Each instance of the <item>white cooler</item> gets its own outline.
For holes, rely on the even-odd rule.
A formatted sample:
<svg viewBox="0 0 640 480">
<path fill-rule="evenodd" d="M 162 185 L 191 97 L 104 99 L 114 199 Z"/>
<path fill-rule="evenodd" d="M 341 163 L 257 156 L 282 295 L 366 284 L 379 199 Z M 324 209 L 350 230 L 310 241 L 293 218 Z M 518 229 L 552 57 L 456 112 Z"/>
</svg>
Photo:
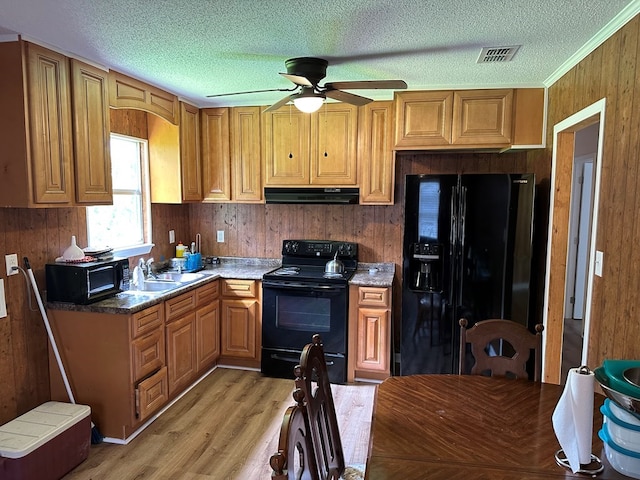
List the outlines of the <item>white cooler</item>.
<svg viewBox="0 0 640 480">
<path fill-rule="evenodd" d="M 58 480 L 88 457 L 91 440 L 91 423 L 89 406 L 51 401 L 39 406 L 0 427 L 0 478 L 8 480 Z"/>
</svg>

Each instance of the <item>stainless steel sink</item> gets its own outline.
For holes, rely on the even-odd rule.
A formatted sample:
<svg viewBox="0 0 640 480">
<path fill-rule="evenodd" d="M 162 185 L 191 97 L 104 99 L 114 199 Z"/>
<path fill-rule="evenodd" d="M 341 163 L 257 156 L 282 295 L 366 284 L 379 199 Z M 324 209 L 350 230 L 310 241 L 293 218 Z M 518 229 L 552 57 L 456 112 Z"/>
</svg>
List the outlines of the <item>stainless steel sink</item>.
<svg viewBox="0 0 640 480">
<path fill-rule="evenodd" d="M 205 277 L 205 275 L 201 273 L 190 273 L 192 272 L 185 273 L 169 272 L 157 274 L 155 276 L 156 280 L 168 281 L 172 281 L 182 283 L 187 283 L 195 281 Z"/>
<path fill-rule="evenodd" d="M 149 279 L 144 281 L 144 283 L 136 288 L 134 288 L 123 293 L 132 294 L 159 294 L 182 286 L 181 282 L 166 280 L 161 280 Z"/>
</svg>

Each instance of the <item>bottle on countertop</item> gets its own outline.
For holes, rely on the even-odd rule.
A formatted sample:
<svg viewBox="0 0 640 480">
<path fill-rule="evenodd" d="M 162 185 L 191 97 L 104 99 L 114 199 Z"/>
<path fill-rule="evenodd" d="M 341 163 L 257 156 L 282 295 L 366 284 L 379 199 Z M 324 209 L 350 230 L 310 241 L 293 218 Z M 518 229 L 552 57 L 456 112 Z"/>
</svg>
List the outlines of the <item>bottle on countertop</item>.
<svg viewBox="0 0 640 480">
<path fill-rule="evenodd" d="M 176 258 L 182 258 L 184 255 L 186 248 L 181 241 L 176 246 Z"/>
</svg>

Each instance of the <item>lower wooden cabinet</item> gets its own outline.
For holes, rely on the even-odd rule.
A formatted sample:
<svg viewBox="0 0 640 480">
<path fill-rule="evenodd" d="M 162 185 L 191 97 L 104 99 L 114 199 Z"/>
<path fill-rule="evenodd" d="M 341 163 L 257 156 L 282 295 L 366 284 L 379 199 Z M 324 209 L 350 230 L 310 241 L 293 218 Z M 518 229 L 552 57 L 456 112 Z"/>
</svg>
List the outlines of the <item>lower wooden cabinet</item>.
<svg viewBox="0 0 640 480">
<path fill-rule="evenodd" d="M 260 282 L 253 280 L 240 280 L 226 279 L 221 281 L 221 293 L 222 297 L 221 304 L 221 363 L 252 368 L 260 368 L 261 326 L 261 298 Z"/>
<path fill-rule="evenodd" d="M 104 436 L 122 441 L 131 435 L 152 415 L 167 403 L 169 396 L 168 390 L 164 332 L 165 324 L 163 302 L 130 315 L 49 309 L 48 316 L 60 350 L 65 369 L 71 381 L 75 398 L 78 403 L 90 405 L 92 420 Z M 55 358 L 50 353 L 50 379 L 52 400 L 69 401 Z"/>
<path fill-rule="evenodd" d="M 179 296 L 165 301 L 167 357 L 169 396 L 173 397 L 192 384 L 195 379 L 207 369 L 213 366 L 218 358 L 220 341 L 219 330 L 219 314 L 218 281 L 215 281 Z"/>
<path fill-rule="evenodd" d="M 48 315 L 61 352 L 67 373 L 71 379 L 77 403 L 91 405 L 93 420 L 102 434 L 113 439 L 126 440 L 151 417 L 215 364 L 220 354 L 219 300 L 219 281 L 215 280 L 185 293 L 132 314 L 119 314 L 49 309 Z M 50 361 L 51 400 L 69 401 L 55 358 L 51 352 Z"/>
<path fill-rule="evenodd" d="M 391 366 L 391 301 L 392 289 L 388 287 L 350 286 L 349 358 L 348 363 L 347 381 L 353 381 L 357 379 L 383 380 L 390 376 Z"/>
</svg>

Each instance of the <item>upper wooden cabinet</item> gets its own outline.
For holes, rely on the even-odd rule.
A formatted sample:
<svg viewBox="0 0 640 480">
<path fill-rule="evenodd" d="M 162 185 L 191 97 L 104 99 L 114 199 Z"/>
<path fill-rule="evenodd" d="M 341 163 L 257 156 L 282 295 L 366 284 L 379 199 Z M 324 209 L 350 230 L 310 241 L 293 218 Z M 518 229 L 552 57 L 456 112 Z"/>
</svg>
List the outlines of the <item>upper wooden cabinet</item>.
<svg viewBox="0 0 640 480">
<path fill-rule="evenodd" d="M 202 168 L 200 158 L 200 118 L 198 108 L 180 101 L 180 118 L 179 125 L 171 124 L 164 119 L 155 115 L 147 115 L 149 155 L 149 165 L 152 203 L 178 203 L 202 200 Z"/>
<path fill-rule="evenodd" d="M 544 98 L 543 89 L 497 89 L 493 90 L 429 91 L 396 92 L 396 113 L 395 150 L 460 149 L 505 149 L 539 137 L 540 143 L 526 143 L 529 147 L 542 145 Z"/>
<path fill-rule="evenodd" d="M 291 108 L 268 113 L 263 116 L 263 145 L 265 172 L 265 185 L 274 186 L 301 185 L 357 185 L 357 160 L 358 108 L 352 105 L 341 103 L 330 103 L 323 106 L 317 113 L 305 114 Z"/>
<path fill-rule="evenodd" d="M 112 178 L 110 152 L 109 108 L 108 103 L 108 72 L 71 58 L 71 73 L 72 95 L 74 162 L 76 181 L 76 202 L 86 204 L 112 204 Z"/>
<path fill-rule="evenodd" d="M 177 96 L 145 83 L 141 81 L 112 70 L 109 73 L 109 79 L 110 85 L 109 90 L 110 106 L 113 108 L 125 108 L 142 110 L 159 116 L 174 124 L 178 124 L 179 120 L 179 102 Z"/>
<path fill-rule="evenodd" d="M 70 62 L 66 56 L 29 42 L 17 41 L 0 43 L 0 62 L 3 66 L 3 72 L 0 76 L 0 96 L 3 112 L 0 121 L 0 141 L 4 148 L 0 163 L 5 187 L 0 192 L 0 206 L 21 207 L 45 207 L 110 203 L 112 201 L 106 101 L 107 89 L 104 72 L 77 61 Z"/>
<path fill-rule="evenodd" d="M 262 198 L 260 107 L 202 108 L 201 115 L 203 178 L 204 201 L 252 203 L 261 202 Z"/>
<path fill-rule="evenodd" d="M 360 173 L 360 204 L 393 204 L 394 198 L 394 175 L 395 153 L 393 149 L 393 101 L 374 101 L 360 108 L 358 134 L 358 165 Z"/>
</svg>

